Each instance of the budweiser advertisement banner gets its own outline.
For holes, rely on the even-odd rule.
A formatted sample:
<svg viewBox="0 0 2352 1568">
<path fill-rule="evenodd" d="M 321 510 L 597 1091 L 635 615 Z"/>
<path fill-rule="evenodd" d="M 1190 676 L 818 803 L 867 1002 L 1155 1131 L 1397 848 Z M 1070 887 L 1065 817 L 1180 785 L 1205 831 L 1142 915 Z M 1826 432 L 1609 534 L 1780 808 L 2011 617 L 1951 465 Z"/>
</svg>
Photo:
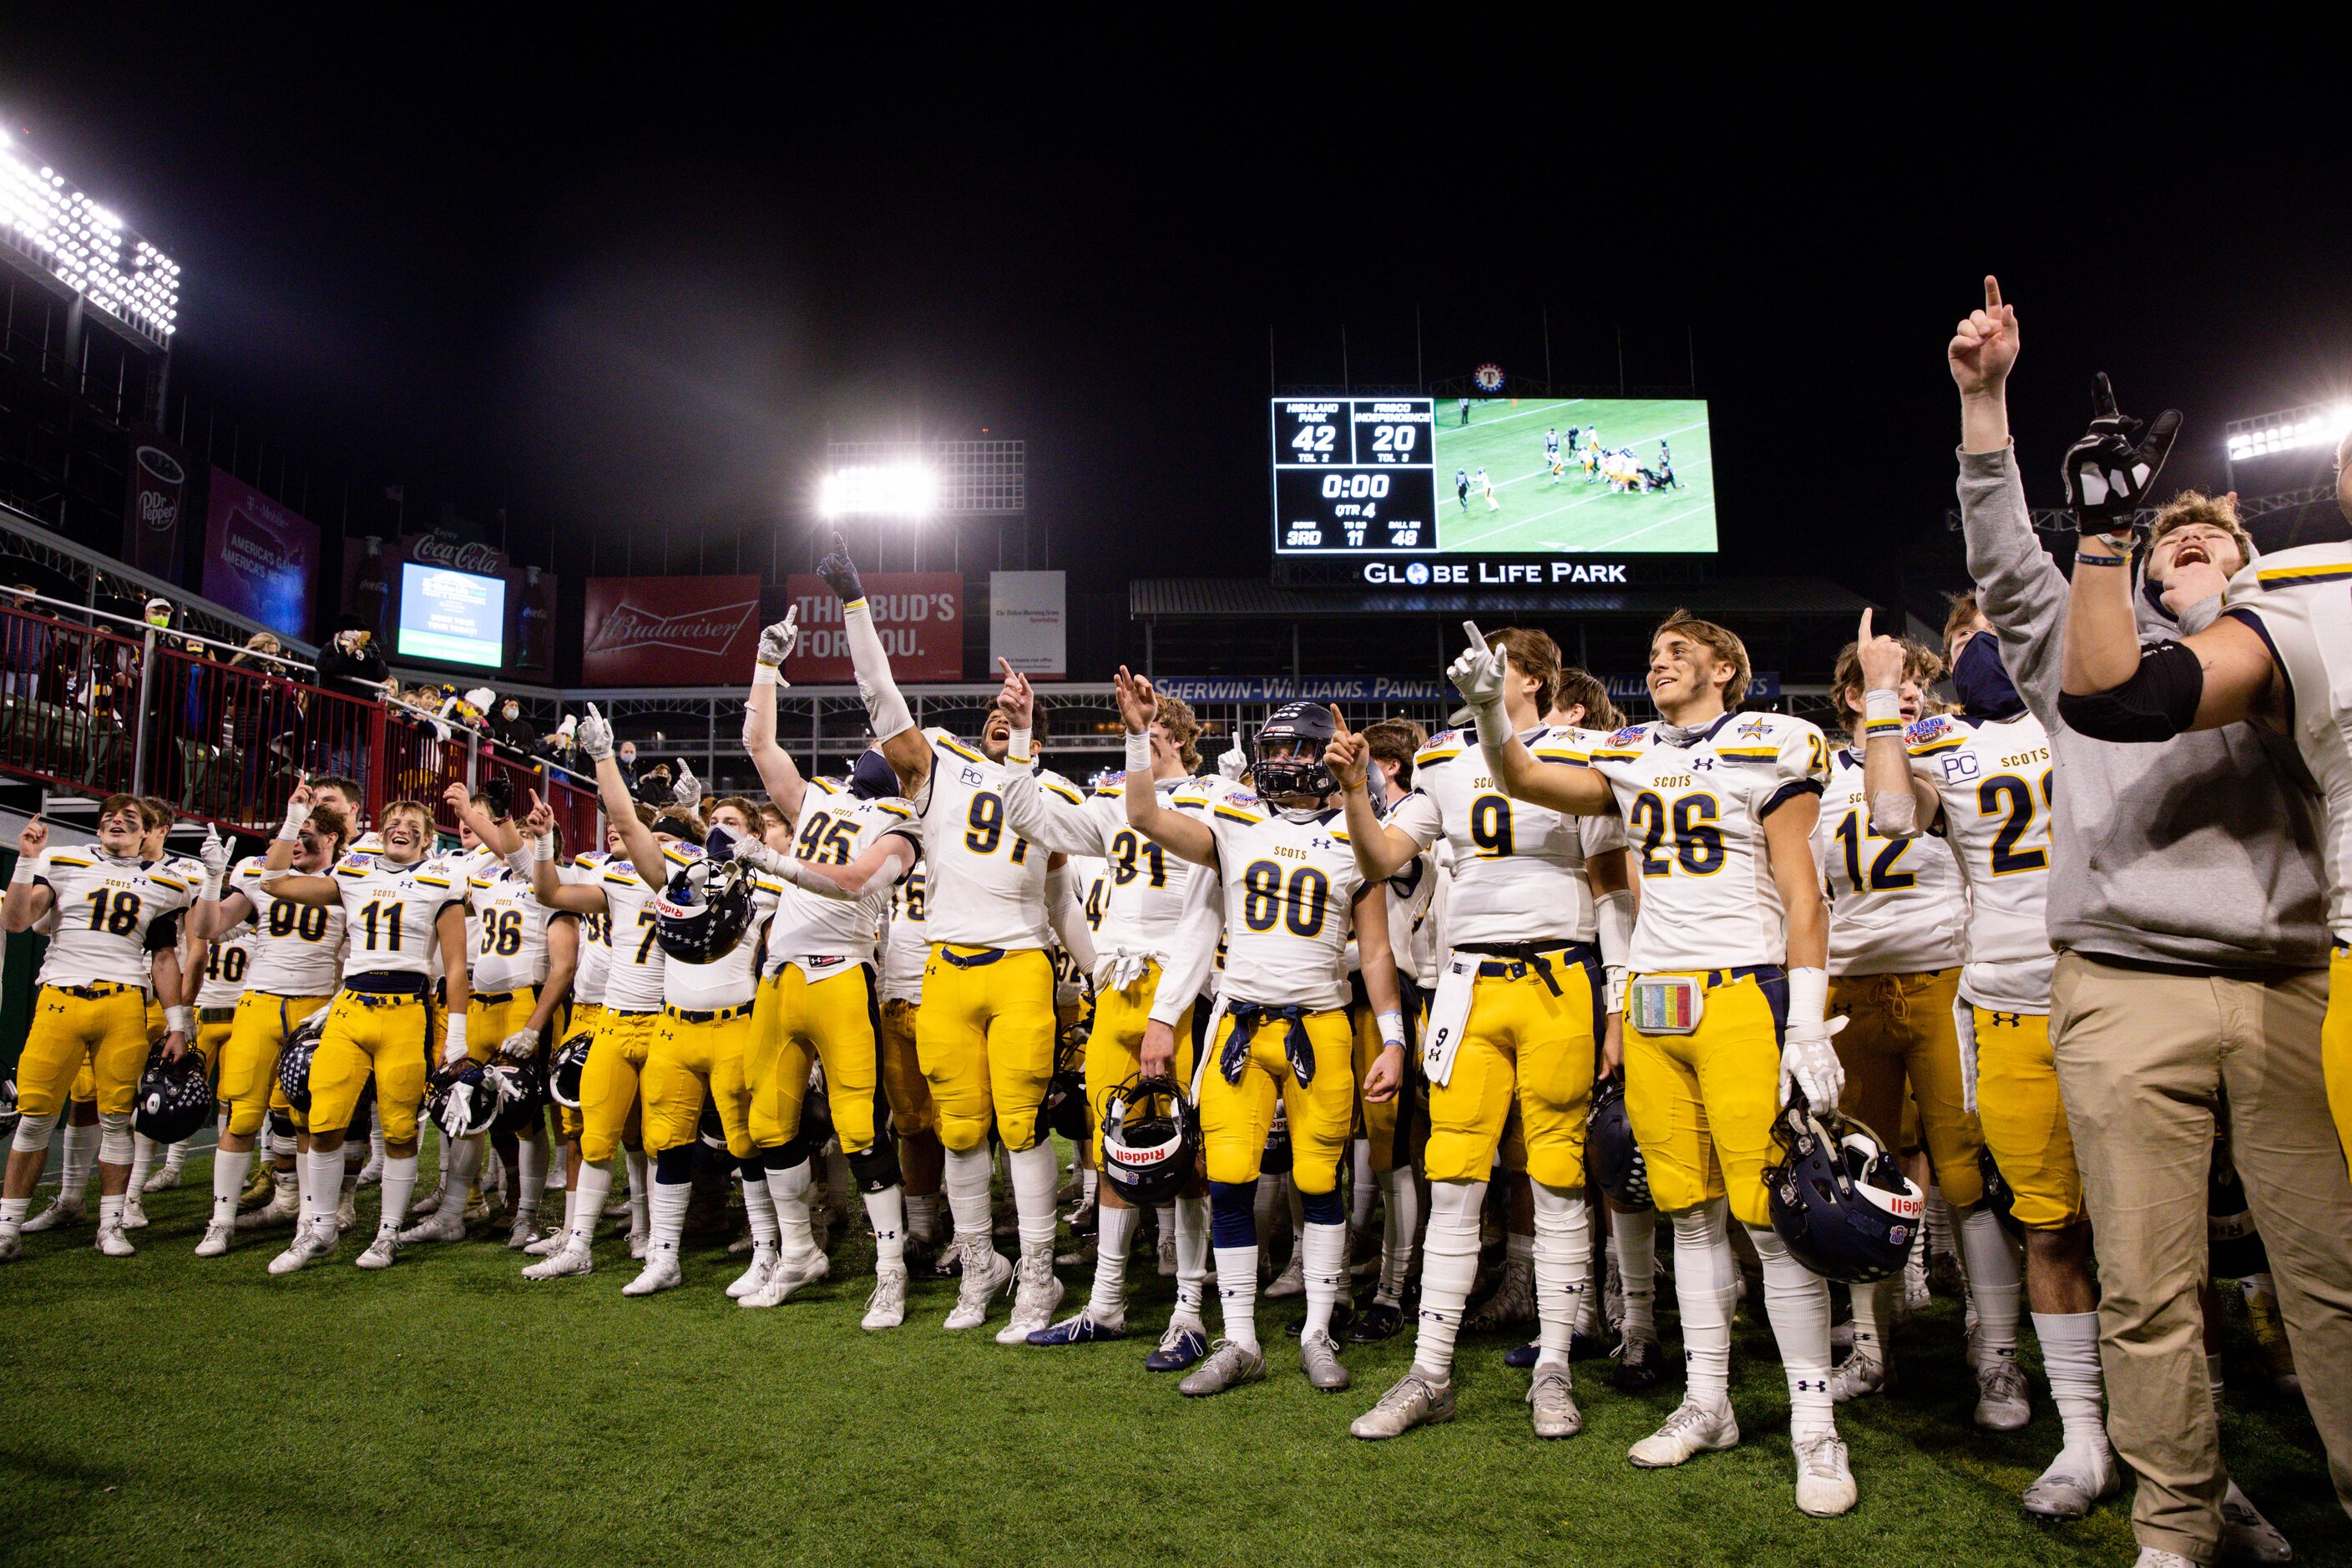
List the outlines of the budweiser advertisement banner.
<svg viewBox="0 0 2352 1568">
<path fill-rule="evenodd" d="M 183 521 L 188 498 L 189 476 L 182 450 L 150 428 L 135 426 L 131 431 L 131 462 L 129 468 L 122 559 L 133 568 L 174 583 L 182 582 Z"/>
<path fill-rule="evenodd" d="M 320 555 L 319 529 L 298 513 L 216 467 L 209 476 L 207 521 L 200 593 L 289 637 L 307 639 L 310 634 L 312 597 Z"/>
<path fill-rule="evenodd" d="M 896 679 L 901 682 L 950 682 L 963 679 L 963 584 L 960 573 L 866 573 L 861 578 Z M 841 603 L 822 579 L 813 574 L 792 574 L 786 582 L 790 604 L 798 607 L 799 645 L 786 669 L 786 678 L 798 684 L 849 684 L 855 678 L 843 625 Z"/>
<path fill-rule="evenodd" d="M 758 636 L 761 587 L 758 576 L 588 578 L 586 584 L 582 678 L 586 685 L 619 687 L 739 685 L 748 682 Z"/>
</svg>

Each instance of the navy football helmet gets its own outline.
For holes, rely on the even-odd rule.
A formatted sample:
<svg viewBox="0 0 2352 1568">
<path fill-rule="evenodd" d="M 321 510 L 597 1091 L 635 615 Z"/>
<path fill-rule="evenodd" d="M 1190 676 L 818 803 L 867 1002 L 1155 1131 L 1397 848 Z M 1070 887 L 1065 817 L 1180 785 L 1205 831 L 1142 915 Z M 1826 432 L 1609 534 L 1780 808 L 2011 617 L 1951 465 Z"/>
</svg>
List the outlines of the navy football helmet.
<svg viewBox="0 0 2352 1568">
<path fill-rule="evenodd" d="M 545 1077 L 535 1060 L 494 1062 L 485 1069 L 485 1077 L 498 1091 L 499 1102 L 488 1131 L 497 1135 L 514 1135 L 531 1131 L 547 1100 Z"/>
<path fill-rule="evenodd" d="M 1595 1081 L 1588 1120 L 1586 1158 L 1589 1180 L 1623 1208 L 1645 1211 L 1654 1207 L 1643 1157 L 1633 1135 L 1624 1102 L 1622 1072 Z"/>
<path fill-rule="evenodd" d="M 322 1008 L 299 1026 L 289 1039 L 278 1061 L 279 1086 L 289 1105 L 298 1113 L 307 1114 L 311 1107 L 310 1079 L 312 1058 L 322 1036 L 327 1010 Z"/>
<path fill-rule="evenodd" d="M 1039 1112 L 1039 1136 L 1048 1130 L 1075 1143 L 1085 1142 L 1090 1131 L 1084 1073 L 1086 1032 L 1078 1027 L 1062 1031 L 1056 1040 L 1055 1064 Z"/>
<path fill-rule="evenodd" d="M 1319 802 L 1337 789 L 1337 783 L 1323 761 L 1325 752 L 1337 731 L 1328 706 L 1299 700 L 1278 708 L 1254 737 L 1252 780 L 1256 794 L 1266 799 L 1311 795 Z M 1280 757 L 1268 754 L 1279 747 L 1288 753 Z"/>
<path fill-rule="evenodd" d="M 11 1137 L 20 1118 L 20 1110 L 16 1087 L 13 1070 L 5 1078 L 0 1078 L 0 1141 Z"/>
<path fill-rule="evenodd" d="M 158 1143 L 170 1144 L 185 1139 L 213 1118 L 216 1103 L 202 1057 L 191 1047 L 176 1060 L 166 1060 L 159 1052 L 152 1058 L 139 1085 L 133 1125 L 136 1131 Z"/>
<path fill-rule="evenodd" d="M 1925 1194 L 1902 1172 L 1896 1160 L 1868 1128 L 1835 1111 L 1816 1112 L 1798 1090 L 1773 1126 L 1782 1156 L 1766 1173 L 1771 1225 L 1796 1260 L 1824 1279 L 1853 1285 L 1894 1277 L 1905 1265 L 1924 1216 Z"/>
<path fill-rule="evenodd" d="M 734 859 L 714 863 L 707 858 L 681 868 L 671 877 L 661 897 L 655 901 L 657 942 L 669 959 L 681 963 L 699 964 L 714 963 L 730 954 L 751 927 L 754 892 L 749 866 Z"/>
<path fill-rule="evenodd" d="M 583 1028 L 564 1038 L 551 1060 L 547 1081 L 548 1096 L 557 1106 L 577 1111 L 581 1107 L 583 1074 L 593 1041 L 593 1031 Z"/>
<path fill-rule="evenodd" d="M 499 1084 L 482 1065 L 463 1059 L 435 1073 L 424 1107 L 426 1115 L 448 1138 L 463 1138 L 489 1131 L 503 1103 Z"/>
<path fill-rule="evenodd" d="M 1133 1208 L 1155 1208 L 1173 1201 L 1198 1165 L 1203 1141 L 1197 1112 L 1174 1079 L 1166 1077 L 1146 1079 L 1138 1074 L 1122 1082 L 1108 1097 L 1103 1117 L 1101 1178 Z"/>
<path fill-rule="evenodd" d="M 2015 1218 L 2013 1211 L 2014 1194 L 1999 1169 L 1990 1148 L 1980 1151 L 1979 1168 L 1984 1192 L 1984 1202 L 2002 1226 L 2014 1237 L 2021 1238 L 2024 1227 Z"/>
</svg>

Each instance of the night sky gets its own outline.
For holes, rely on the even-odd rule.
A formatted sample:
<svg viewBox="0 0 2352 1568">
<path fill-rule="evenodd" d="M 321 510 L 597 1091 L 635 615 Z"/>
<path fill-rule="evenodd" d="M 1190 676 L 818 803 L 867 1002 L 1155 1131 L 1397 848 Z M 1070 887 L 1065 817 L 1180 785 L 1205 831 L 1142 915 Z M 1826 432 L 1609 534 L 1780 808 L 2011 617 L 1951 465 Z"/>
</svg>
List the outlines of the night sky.
<svg viewBox="0 0 2352 1568">
<path fill-rule="evenodd" d="M 2352 388 L 2352 296 L 2340 131 L 2272 110 L 2258 129 L 2195 131 L 2221 109 L 2181 84 L 2145 93 L 2160 119 L 2076 114 L 2074 87 L 2013 80 L 2010 58 L 1912 60 L 1811 85 L 1758 56 L 1749 85 L 1712 83 L 1645 25 L 1612 70 L 1605 28 L 1571 49 L 1511 23 L 1477 45 L 1481 67 L 1402 48 L 1384 71 L 1325 70 L 1289 42 L 1181 58 L 1005 58 L 918 18 L 865 43 L 749 35 L 683 16 L 689 41 L 642 14 L 591 59 L 569 33 L 306 37 L 295 26 L 103 28 L 64 12 L 10 26 L 0 96 L 9 132 L 174 255 L 185 269 L 175 384 L 322 471 L 457 500 L 476 518 L 509 506 L 527 556 L 566 523 L 625 517 L 679 529 L 796 512 L 826 435 L 998 433 L 1030 441 L 1033 512 L 1050 521 L 1062 561 L 1095 576 L 1265 569 L 1265 397 L 1271 379 L 1336 384 L 1343 325 L 1357 382 L 1414 381 L 1416 308 L 1430 380 L 1491 360 L 1540 378 L 1545 310 L 1556 381 L 1613 384 L 1621 329 L 1631 383 L 1697 381 L 1713 404 L 1727 565 L 1819 571 L 1876 593 L 1949 504 L 1955 409 L 1941 344 L 1990 268 L 2021 311 L 2025 355 L 2011 395 L 2034 500 L 2056 503 L 2056 457 L 2086 416 L 2090 372 L 2109 369 L 2129 410 L 2179 405 L 2189 419 L 2173 479 L 2218 483 L 2221 423 Z M 1554 70 L 1525 79 L 1486 74 L 1531 51 Z"/>
</svg>

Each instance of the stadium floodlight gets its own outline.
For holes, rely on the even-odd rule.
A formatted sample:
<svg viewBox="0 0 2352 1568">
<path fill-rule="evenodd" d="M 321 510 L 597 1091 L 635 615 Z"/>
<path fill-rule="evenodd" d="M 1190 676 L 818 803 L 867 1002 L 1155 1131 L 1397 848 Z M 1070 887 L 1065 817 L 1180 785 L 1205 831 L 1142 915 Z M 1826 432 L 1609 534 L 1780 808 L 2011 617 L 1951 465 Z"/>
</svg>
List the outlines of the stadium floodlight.
<svg viewBox="0 0 2352 1568">
<path fill-rule="evenodd" d="M 96 307 L 166 348 L 176 329 L 180 268 L 164 253 L 131 230 L 117 215 L 69 184 L 51 168 L 26 163 L 9 142 L 0 140 L 0 242 L 11 245 Z"/>
<path fill-rule="evenodd" d="M 2335 447 L 2352 427 L 2352 404 L 2306 405 L 2253 418 L 2230 421 L 2225 427 L 2228 460 L 2232 463 L 2313 447 Z"/>
<path fill-rule="evenodd" d="M 819 512 L 828 520 L 856 515 L 916 519 L 929 517 L 938 508 L 940 489 L 938 473 L 928 464 L 904 462 L 888 464 L 844 466 L 824 476 L 820 487 Z"/>
</svg>

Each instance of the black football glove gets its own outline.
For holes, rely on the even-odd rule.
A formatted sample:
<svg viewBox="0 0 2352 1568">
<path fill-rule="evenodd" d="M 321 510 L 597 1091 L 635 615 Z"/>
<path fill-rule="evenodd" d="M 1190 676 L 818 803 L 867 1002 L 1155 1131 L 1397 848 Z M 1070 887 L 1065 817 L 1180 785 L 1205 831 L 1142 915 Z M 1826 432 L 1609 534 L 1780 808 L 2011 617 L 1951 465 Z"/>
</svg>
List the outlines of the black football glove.
<svg viewBox="0 0 2352 1568">
<path fill-rule="evenodd" d="M 844 539 L 836 532 L 833 539 L 833 549 L 817 563 L 817 573 L 835 593 L 845 605 L 862 599 L 864 595 L 861 581 Z"/>
<path fill-rule="evenodd" d="M 2145 504 L 2178 434 L 2182 416 L 2178 410 L 2165 410 L 2150 424 L 2118 413 L 2108 375 L 2099 372 L 2095 379 L 2095 416 L 2086 433 L 2066 452 L 2061 475 L 2080 532 L 2114 535 L 2129 532 L 2135 513 Z"/>
</svg>

